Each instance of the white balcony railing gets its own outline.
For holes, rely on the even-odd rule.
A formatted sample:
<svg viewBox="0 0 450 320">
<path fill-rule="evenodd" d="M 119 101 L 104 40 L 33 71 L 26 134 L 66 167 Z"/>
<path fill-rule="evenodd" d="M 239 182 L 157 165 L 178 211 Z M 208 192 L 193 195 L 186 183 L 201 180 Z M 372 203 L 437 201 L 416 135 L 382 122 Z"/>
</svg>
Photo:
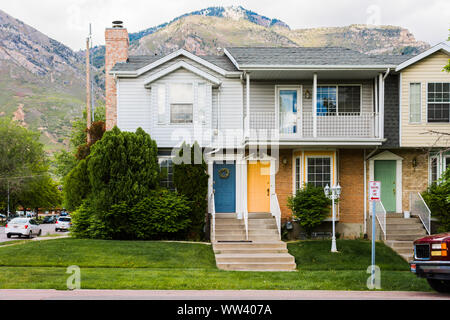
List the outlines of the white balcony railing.
<svg viewBox="0 0 450 320">
<path fill-rule="evenodd" d="M 378 113 L 372 112 L 336 113 L 318 113 L 316 118 L 317 120 L 316 138 L 378 138 L 377 130 L 378 124 Z M 250 112 L 250 131 L 256 132 L 267 131 L 275 131 L 282 135 L 294 135 L 300 138 L 314 138 L 313 112 L 306 112 L 296 115 L 288 113 L 285 114 L 281 113 L 277 116 L 276 112 Z"/>
</svg>

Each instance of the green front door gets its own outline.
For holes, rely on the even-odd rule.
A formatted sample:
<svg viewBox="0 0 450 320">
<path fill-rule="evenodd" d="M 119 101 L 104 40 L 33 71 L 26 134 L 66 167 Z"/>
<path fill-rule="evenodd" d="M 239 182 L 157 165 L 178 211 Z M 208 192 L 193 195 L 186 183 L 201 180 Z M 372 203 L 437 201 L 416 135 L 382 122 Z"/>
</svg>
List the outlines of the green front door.
<svg viewBox="0 0 450 320">
<path fill-rule="evenodd" d="M 381 200 L 387 212 L 396 212 L 396 160 L 375 160 L 374 167 L 374 179 L 381 182 Z"/>
</svg>

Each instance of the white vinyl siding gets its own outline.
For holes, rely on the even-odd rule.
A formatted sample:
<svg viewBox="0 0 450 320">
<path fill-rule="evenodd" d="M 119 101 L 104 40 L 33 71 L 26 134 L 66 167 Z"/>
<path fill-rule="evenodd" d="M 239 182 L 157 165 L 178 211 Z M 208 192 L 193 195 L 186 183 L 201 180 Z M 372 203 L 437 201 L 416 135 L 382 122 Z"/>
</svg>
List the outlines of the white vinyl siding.
<svg viewBox="0 0 450 320">
<path fill-rule="evenodd" d="M 226 130 L 241 132 L 243 125 L 243 87 L 239 78 L 227 78 L 191 60 L 181 57 L 172 60 L 136 78 L 119 78 L 117 82 L 118 119 L 117 123 L 120 129 L 134 132 L 139 126 L 150 134 L 160 148 L 171 148 L 184 141 L 192 142 L 201 138 L 204 146 L 211 145 L 211 140 L 218 141 Z M 170 123 L 170 90 L 169 85 L 175 83 L 192 84 L 194 88 L 193 123 Z M 151 83 L 150 88 L 144 88 L 143 80 L 181 60 L 185 61 L 199 69 L 216 77 L 221 80 L 220 91 L 220 100 L 218 87 L 204 78 L 185 69 L 181 68 L 166 75 Z M 225 141 L 231 146 L 236 146 L 237 139 Z M 221 132 L 207 131 L 220 127 Z M 194 130 L 195 126 L 200 126 L 202 130 Z M 193 135 L 197 131 L 202 137 Z"/>
</svg>

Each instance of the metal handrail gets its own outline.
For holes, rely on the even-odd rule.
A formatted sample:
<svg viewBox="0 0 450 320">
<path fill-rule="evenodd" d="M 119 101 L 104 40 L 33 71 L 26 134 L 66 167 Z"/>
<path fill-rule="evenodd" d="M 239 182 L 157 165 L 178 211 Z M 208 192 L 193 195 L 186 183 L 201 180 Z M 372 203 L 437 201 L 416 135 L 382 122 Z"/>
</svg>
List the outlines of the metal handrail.
<svg viewBox="0 0 450 320">
<path fill-rule="evenodd" d="M 248 210 L 246 209 L 245 208 L 243 213 L 244 219 L 245 228 L 246 236 L 246 240 L 249 240 L 248 231 Z"/>
<path fill-rule="evenodd" d="M 418 215 L 428 234 L 431 234 L 431 211 L 427 205 L 419 192 L 411 192 L 410 195 L 410 210 L 411 214 L 416 214 Z"/>
<path fill-rule="evenodd" d="M 384 240 L 388 239 L 387 238 L 386 221 L 386 211 L 381 201 L 377 201 L 376 204 L 376 217 L 380 225 L 380 227 L 383 232 L 384 236 Z"/>
<path fill-rule="evenodd" d="M 212 221 L 211 222 L 211 242 L 214 242 L 215 240 L 215 213 L 216 215 L 215 207 L 215 203 L 214 190 L 210 195 L 210 212 Z"/>
<path fill-rule="evenodd" d="M 270 197 L 270 201 L 271 215 L 275 217 L 278 231 L 280 239 L 281 239 L 281 211 L 276 193 L 272 193 Z"/>
</svg>

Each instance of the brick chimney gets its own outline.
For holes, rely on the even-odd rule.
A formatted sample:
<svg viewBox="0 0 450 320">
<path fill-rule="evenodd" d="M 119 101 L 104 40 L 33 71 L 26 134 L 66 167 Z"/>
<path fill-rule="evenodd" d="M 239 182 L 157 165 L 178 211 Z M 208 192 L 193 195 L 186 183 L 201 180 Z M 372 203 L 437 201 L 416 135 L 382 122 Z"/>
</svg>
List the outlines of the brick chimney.
<svg viewBox="0 0 450 320">
<path fill-rule="evenodd" d="M 126 62 L 128 55 L 129 39 L 127 29 L 123 27 L 122 21 L 114 21 L 112 28 L 106 28 L 105 33 L 105 91 L 106 103 L 105 107 L 106 119 L 106 130 L 112 129 L 117 123 L 117 102 L 116 83 L 114 77 L 108 73 L 117 62 Z"/>
</svg>

